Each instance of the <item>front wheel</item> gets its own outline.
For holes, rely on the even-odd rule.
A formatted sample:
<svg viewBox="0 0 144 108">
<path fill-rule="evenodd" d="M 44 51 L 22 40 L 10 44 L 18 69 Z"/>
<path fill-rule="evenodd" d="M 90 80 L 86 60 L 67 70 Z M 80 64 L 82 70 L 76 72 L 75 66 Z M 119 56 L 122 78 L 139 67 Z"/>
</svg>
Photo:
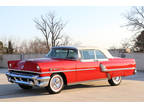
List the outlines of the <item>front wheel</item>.
<svg viewBox="0 0 144 108">
<path fill-rule="evenodd" d="M 121 76 L 117 76 L 119 77 L 113 77 L 112 79 L 108 80 L 109 84 L 112 86 L 116 86 L 120 84 L 121 82 Z"/>
<path fill-rule="evenodd" d="M 50 80 L 49 84 L 47 88 L 49 93 L 51 94 L 55 94 L 61 92 L 61 90 L 62 90 L 64 86 L 64 82 L 62 76 L 58 74 L 54 74 L 54 76 L 53 74 Z"/>
</svg>

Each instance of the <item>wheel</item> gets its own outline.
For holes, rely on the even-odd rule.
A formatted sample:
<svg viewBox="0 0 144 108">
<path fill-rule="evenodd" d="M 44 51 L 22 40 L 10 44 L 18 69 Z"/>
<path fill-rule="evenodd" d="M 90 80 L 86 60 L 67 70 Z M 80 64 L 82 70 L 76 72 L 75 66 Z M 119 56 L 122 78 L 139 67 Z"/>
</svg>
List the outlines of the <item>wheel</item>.
<svg viewBox="0 0 144 108">
<path fill-rule="evenodd" d="M 49 84 L 47 88 L 49 93 L 51 94 L 55 94 L 61 92 L 61 90 L 62 90 L 64 86 L 64 82 L 62 76 L 58 74 L 54 74 L 54 76 L 53 74 L 50 80 Z"/>
<path fill-rule="evenodd" d="M 116 86 L 120 84 L 121 82 L 121 77 L 119 76 L 117 77 L 113 77 L 112 79 L 108 80 L 109 84 L 112 86 Z"/>
<path fill-rule="evenodd" d="M 32 86 L 25 85 L 21 84 L 18 84 L 20 88 L 25 89 L 32 89 Z"/>
</svg>

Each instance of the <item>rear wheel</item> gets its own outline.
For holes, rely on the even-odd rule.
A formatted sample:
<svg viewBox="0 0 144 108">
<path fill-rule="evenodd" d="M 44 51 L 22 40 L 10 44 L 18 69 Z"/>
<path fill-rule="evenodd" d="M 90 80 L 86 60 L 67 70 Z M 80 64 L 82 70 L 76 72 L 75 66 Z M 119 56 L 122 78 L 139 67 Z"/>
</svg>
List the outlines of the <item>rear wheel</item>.
<svg viewBox="0 0 144 108">
<path fill-rule="evenodd" d="M 20 88 L 25 89 L 32 89 L 32 86 L 30 86 L 22 84 L 18 84 Z"/>
<path fill-rule="evenodd" d="M 62 88 L 63 90 L 64 85 L 64 81 L 61 75 L 57 74 L 56 74 L 52 75 L 52 76 L 50 80 L 49 84 L 47 88 L 49 93 L 51 94 L 55 94 L 61 92 Z"/>
<path fill-rule="evenodd" d="M 112 86 L 116 86 L 120 84 L 121 82 L 121 76 L 117 76 L 119 77 L 113 77 L 112 79 L 108 80 L 109 84 Z"/>
</svg>

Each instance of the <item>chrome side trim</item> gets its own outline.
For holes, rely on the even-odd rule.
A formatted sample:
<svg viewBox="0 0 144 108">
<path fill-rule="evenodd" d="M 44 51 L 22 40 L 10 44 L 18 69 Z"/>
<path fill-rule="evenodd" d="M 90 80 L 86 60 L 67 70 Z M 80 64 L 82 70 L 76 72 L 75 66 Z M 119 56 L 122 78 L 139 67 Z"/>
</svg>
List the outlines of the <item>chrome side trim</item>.
<svg viewBox="0 0 144 108">
<path fill-rule="evenodd" d="M 107 69 L 104 65 L 100 64 L 101 70 L 104 72 L 115 71 L 124 70 L 128 70 L 137 69 L 135 67 L 129 68 L 123 68 L 111 69 Z"/>
<path fill-rule="evenodd" d="M 134 67 L 130 68 L 124 68 L 112 69 L 105 69 L 105 71 L 113 71 L 126 70 L 131 70 L 136 68 Z"/>
<path fill-rule="evenodd" d="M 24 70 L 21 70 L 9 69 L 10 70 L 22 72 L 26 72 L 33 73 L 42 74 L 53 73 L 66 72 L 79 71 L 92 70 L 96 70 L 96 68 L 90 68 L 88 69 L 80 69 L 70 70 L 66 70 L 56 71 L 42 72 L 37 72 Z"/>
<path fill-rule="evenodd" d="M 53 73 L 66 72 L 78 71 L 91 70 L 96 70 L 96 68 L 91 68 L 89 69 L 80 69 L 72 70 L 68 70 L 56 71 L 47 72 L 43 72 L 43 74 L 48 73 Z"/>
</svg>

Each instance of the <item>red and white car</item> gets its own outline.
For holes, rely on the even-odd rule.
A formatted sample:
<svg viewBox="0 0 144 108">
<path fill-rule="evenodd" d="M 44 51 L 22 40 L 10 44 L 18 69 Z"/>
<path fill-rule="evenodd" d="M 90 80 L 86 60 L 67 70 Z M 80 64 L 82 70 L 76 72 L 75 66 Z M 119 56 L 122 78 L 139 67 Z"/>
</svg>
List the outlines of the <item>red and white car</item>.
<svg viewBox="0 0 144 108">
<path fill-rule="evenodd" d="M 18 60 L 8 61 L 8 71 L 6 74 L 8 78 L 8 81 L 14 83 L 18 84 L 22 89 L 30 89 L 34 86 L 47 88 L 49 93 L 58 93 L 63 89 L 64 85 L 68 85 L 80 83 L 84 81 L 98 80 L 101 79 L 108 79 L 109 84 L 113 86 L 118 86 L 121 82 L 121 76 L 127 76 L 132 75 L 136 73 L 136 64 L 134 59 L 122 58 L 116 58 L 111 55 L 107 50 L 95 48 L 90 48 L 84 47 L 86 48 L 66 47 L 53 47 L 49 52 L 44 58 L 33 59 L 23 60 Z"/>
</svg>

